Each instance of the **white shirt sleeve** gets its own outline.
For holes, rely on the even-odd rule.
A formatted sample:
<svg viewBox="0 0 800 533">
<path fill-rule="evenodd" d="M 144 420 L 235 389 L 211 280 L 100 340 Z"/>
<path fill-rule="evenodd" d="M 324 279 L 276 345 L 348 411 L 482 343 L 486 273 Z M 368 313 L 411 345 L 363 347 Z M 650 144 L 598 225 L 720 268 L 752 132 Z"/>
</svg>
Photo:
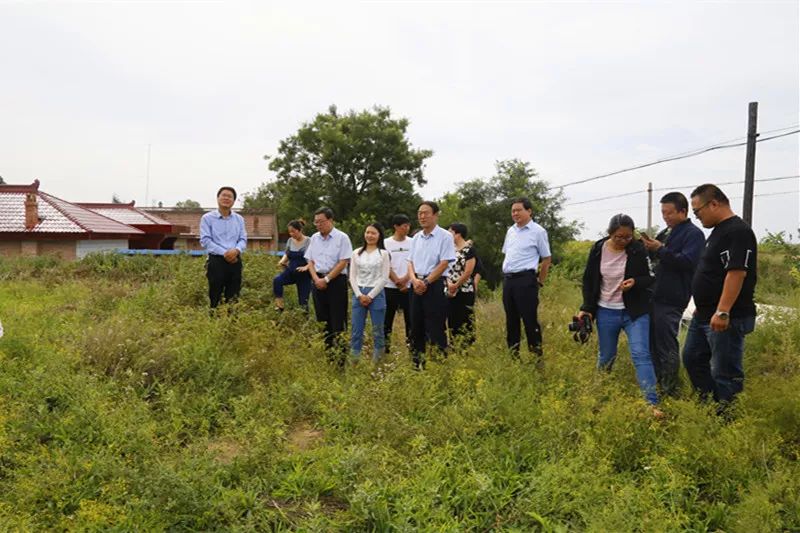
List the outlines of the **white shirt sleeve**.
<svg viewBox="0 0 800 533">
<path fill-rule="evenodd" d="M 358 257 L 356 253 L 352 253 L 350 258 L 350 262 L 349 279 L 350 285 L 356 297 L 358 297 L 361 293 L 357 281 L 358 272 L 357 271 L 357 257 Z"/>
<path fill-rule="evenodd" d="M 382 258 L 381 275 L 374 288 L 369 293 L 370 298 L 374 299 L 376 297 L 380 294 L 389 279 L 390 265 L 390 256 L 388 252 L 384 250 L 379 250 Z"/>
</svg>

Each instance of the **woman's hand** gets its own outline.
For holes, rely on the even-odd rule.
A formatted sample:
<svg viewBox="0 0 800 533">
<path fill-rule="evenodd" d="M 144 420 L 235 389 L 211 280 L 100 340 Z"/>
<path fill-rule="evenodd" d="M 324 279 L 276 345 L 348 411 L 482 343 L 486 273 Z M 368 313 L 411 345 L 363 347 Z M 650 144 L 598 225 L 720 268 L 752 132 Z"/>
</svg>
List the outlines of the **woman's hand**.
<svg viewBox="0 0 800 533">
<path fill-rule="evenodd" d="M 458 286 L 452 282 L 448 281 L 447 284 L 447 289 L 448 297 L 453 298 L 455 297 L 458 290 Z"/>
<path fill-rule="evenodd" d="M 593 319 L 593 315 L 591 313 L 584 311 L 580 311 L 577 313 L 577 317 L 580 319 L 581 319 L 586 316 L 590 317 L 589 318 L 589 320 L 592 320 Z"/>
<path fill-rule="evenodd" d="M 620 284 L 619 288 L 624 292 L 626 292 L 632 288 L 633 288 L 635 284 L 635 280 L 632 278 L 630 278 L 625 280 Z"/>
<path fill-rule="evenodd" d="M 304 265 L 296 268 L 296 272 L 307 272 L 309 268 L 309 266 L 308 265 Z"/>
</svg>

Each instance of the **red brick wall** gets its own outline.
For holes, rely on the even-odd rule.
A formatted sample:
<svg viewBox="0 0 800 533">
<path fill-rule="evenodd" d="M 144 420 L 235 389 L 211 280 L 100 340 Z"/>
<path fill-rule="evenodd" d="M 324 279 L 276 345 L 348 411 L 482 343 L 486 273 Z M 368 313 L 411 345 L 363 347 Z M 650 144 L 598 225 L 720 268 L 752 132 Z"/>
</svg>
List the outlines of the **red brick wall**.
<svg viewBox="0 0 800 533">
<path fill-rule="evenodd" d="M 21 255 L 21 241 L 0 241 L 0 256 L 5 257 L 13 257 Z"/>
<path fill-rule="evenodd" d="M 50 254 L 57 255 L 67 260 L 74 260 L 76 257 L 76 241 L 70 240 L 55 240 L 53 241 L 0 241 L 0 256 L 7 257 L 14 257 L 22 255 L 31 256 L 49 255 Z"/>
<path fill-rule="evenodd" d="M 57 255 L 66 260 L 72 260 L 76 259 L 76 241 L 38 241 L 38 255 Z"/>
</svg>

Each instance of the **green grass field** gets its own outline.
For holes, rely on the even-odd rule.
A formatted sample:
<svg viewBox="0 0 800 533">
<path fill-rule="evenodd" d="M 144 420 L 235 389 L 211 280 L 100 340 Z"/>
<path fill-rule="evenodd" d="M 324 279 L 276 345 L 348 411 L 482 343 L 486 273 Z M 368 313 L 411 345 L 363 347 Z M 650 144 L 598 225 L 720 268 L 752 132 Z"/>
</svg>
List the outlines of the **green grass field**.
<svg viewBox="0 0 800 533">
<path fill-rule="evenodd" d="M 655 421 L 640 396 L 625 347 L 613 374 L 595 371 L 596 340 L 583 347 L 573 342 L 565 327 L 579 303 L 579 290 L 565 264 L 543 291 L 541 308 L 547 367 L 539 371 L 527 358 L 514 363 L 504 350 L 504 318 L 497 295 L 486 294 L 478 306 L 478 343 L 468 351 L 455 351 L 447 360 L 431 362 L 425 372 L 413 373 L 407 353 L 391 354 L 380 368 L 363 362 L 342 372 L 327 364 L 316 325 L 294 310 L 278 316 L 270 310 L 270 281 L 275 272 L 275 257 L 247 257 L 242 300 L 235 314 L 211 317 L 207 308 L 201 259 L 99 256 L 72 265 L 48 259 L 0 262 L 0 316 L 6 331 L 0 351 L 0 530 L 419 531 L 799 531 L 800 519 L 800 326 L 796 320 L 779 320 L 760 326 L 746 341 L 746 388 L 728 423 L 695 400 L 685 386 L 683 398 L 664 402 L 667 420 Z M 800 306 L 800 291 L 776 260 L 758 295 L 766 302 Z"/>
</svg>

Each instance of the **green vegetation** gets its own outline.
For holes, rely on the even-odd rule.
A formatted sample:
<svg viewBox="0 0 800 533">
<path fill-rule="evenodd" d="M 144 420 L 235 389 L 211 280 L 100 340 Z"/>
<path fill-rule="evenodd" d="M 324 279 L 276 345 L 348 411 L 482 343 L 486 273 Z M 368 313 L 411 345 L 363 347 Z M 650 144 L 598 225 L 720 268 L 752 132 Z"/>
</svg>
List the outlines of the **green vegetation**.
<svg viewBox="0 0 800 533">
<path fill-rule="evenodd" d="M 276 180 L 262 184 L 256 191 L 244 196 L 244 207 L 273 207 L 280 215 L 279 225 L 283 227 L 293 218 L 311 220 L 310 213 L 323 205 L 333 209 L 339 222 L 351 222 L 361 216 L 387 224 L 393 213 L 414 214 L 420 198 L 414 189 L 427 183 L 423 175 L 425 160 L 434 155 L 431 150 L 414 148 L 406 135 L 410 122 L 405 118 L 392 118 L 390 108 L 377 106 L 371 109 L 341 113 L 332 104 L 325 113 L 318 113 L 313 120 L 302 124 L 297 132 L 279 142 L 275 156 L 265 156 L 270 170 L 276 173 Z"/>
<path fill-rule="evenodd" d="M 796 320 L 762 325 L 747 339 L 747 388 L 728 423 L 689 396 L 665 402 L 666 421 L 656 422 L 639 396 L 630 360 L 622 356 L 612 375 L 594 371 L 595 345 L 576 346 L 565 330 L 580 294 L 572 275 L 582 260 L 571 258 L 572 245 L 544 291 L 542 309 L 547 365 L 542 373 L 527 361 L 515 363 L 505 354 L 502 312 L 497 295 L 483 300 L 478 309 L 479 342 L 473 349 L 430 364 L 425 373 L 412 373 L 407 354 L 392 355 L 382 368 L 363 363 L 340 372 L 326 363 L 316 325 L 294 310 L 274 315 L 268 300 L 274 257 L 248 256 L 241 304 L 234 314 L 208 315 L 202 261 L 184 257 L 161 258 L 100 256 L 69 264 L 46 258 L 0 262 L 0 315 L 6 330 L 0 349 L 0 530 L 213 530 L 410 531 L 414 530 L 773 531 L 800 529 L 800 328 Z M 763 294 L 797 307 L 800 291 L 785 286 Z"/>
</svg>

